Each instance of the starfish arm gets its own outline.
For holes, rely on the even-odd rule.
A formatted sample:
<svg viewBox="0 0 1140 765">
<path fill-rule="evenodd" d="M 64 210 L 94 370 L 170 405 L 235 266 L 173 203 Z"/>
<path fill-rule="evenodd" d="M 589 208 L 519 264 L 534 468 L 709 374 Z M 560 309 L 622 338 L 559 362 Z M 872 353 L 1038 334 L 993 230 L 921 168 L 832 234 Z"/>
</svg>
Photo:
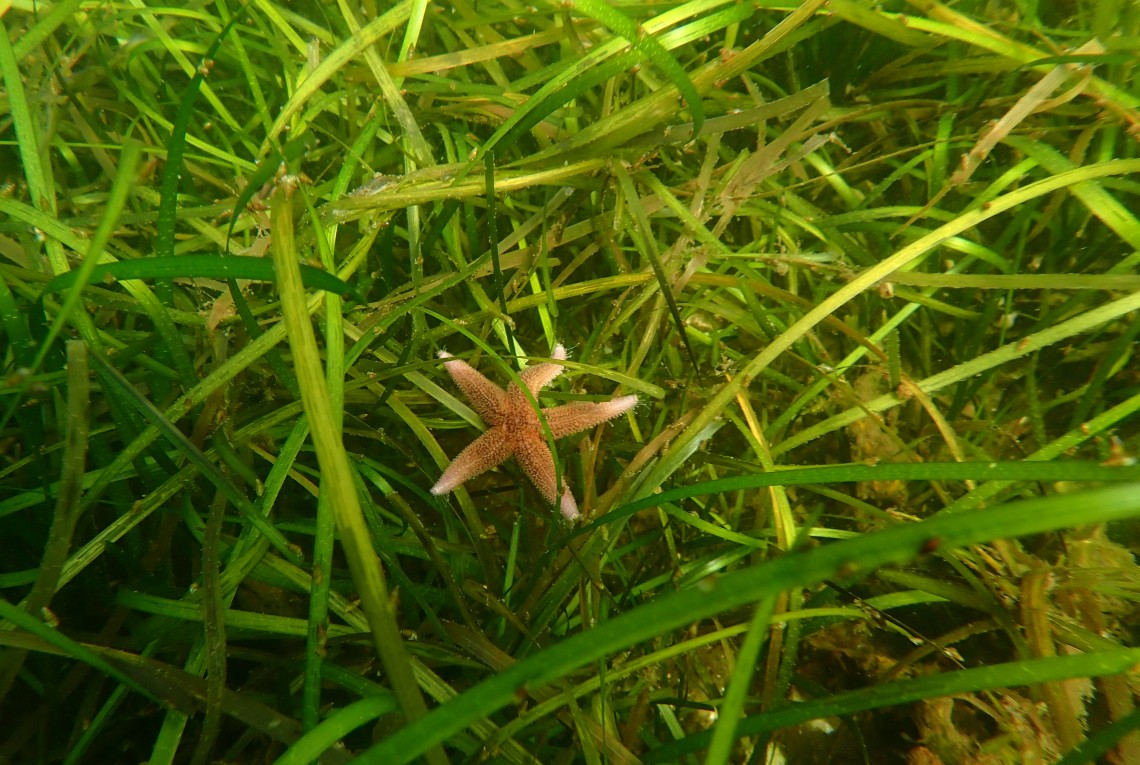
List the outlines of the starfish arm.
<svg viewBox="0 0 1140 765">
<path fill-rule="evenodd" d="M 445 360 L 444 367 L 465 395 L 481 418 L 490 425 L 497 424 L 506 405 L 507 394 L 501 389 L 468 364 L 444 351 L 439 351 L 439 357 Z"/>
<path fill-rule="evenodd" d="M 516 460 L 547 502 L 553 505 L 558 498 L 556 470 L 553 457 L 545 441 L 538 431 L 530 431 L 516 441 L 514 453 Z"/>
<path fill-rule="evenodd" d="M 431 491 L 435 496 L 448 493 L 464 482 L 498 465 L 510 456 L 513 451 L 512 441 L 502 427 L 493 427 L 487 431 L 461 451 L 449 465 Z"/>
<path fill-rule="evenodd" d="M 541 434 L 536 432 L 533 436 L 529 435 L 517 441 L 514 453 L 516 460 L 547 502 L 553 504 L 557 496 L 557 480 L 555 464 L 549 449 Z M 564 474 L 562 496 L 558 501 L 560 512 L 568 520 L 575 520 L 580 516 L 575 498 L 566 483 L 566 478 Z"/>
<path fill-rule="evenodd" d="M 632 409 L 638 402 L 637 395 L 628 395 L 605 402 L 573 403 L 542 410 L 555 440 L 576 433 L 617 417 Z"/>
<path fill-rule="evenodd" d="M 557 363 L 545 362 L 528 367 L 520 373 L 520 378 L 533 396 L 537 396 L 539 391 L 555 379 L 563 370 L 563 366 Z M 552 358 L 558 361 L 564 360 L 568 357 L 564 346 L 558 344 L 552 352 Z"/>
</svg>

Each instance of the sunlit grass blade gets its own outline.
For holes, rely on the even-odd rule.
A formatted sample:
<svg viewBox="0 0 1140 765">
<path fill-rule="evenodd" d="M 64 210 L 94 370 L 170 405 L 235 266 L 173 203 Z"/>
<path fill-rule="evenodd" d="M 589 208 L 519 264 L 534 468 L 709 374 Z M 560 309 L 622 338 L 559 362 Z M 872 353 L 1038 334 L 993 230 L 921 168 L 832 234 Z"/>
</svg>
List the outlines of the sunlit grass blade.
<svg viewBox="0 0 1140 765">
<path fill-rule="evenodd" d="M 55 277 L 44 286 L 42 294 L 46 295 L 73 288 L 76 283 L 89 284 L 110 280 L 193 278 L 220 279 L 241 279 L 255 281 L 273 282 L 277 280 L 276 270 L 272 261 L 263 258 L 247 257 L 229 257 L 209 255 L 185 255 L 166 258 L 151 258 L 98 265 L 81 271 L 70 271 Z M 355 295 L 352 287 L 334 275 L 314 266 L 302 264 L 299 267 L 304 287 L 319 289 L 362 302 L 363 298 Z"/>
<path fill-rule="evenodd" d="M 597 0 L 572 0 L 571 5 L 574 9 L 595 19 L 617 32 L 629 42 L 634 49 L 651 61 L 667 75 L 691 110 L 694 134 L 700 134 L 704 120 L 704 111 L 700 97 L 686 72 L 676 60 L 656 39 L 641 28 L 630 18 L 613 6 Z"/>
</svg>

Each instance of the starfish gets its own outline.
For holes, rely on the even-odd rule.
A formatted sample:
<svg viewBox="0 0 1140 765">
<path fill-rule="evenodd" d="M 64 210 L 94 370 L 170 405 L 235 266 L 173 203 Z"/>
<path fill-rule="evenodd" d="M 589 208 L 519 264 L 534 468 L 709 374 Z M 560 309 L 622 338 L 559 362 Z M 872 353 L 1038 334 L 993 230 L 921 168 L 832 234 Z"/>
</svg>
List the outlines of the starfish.
<svg viewBox="0 0 1140 765">
<path fill-rule="evenodd" d="M 514 381 L 505 392 L 468 364 L 441 350 L 439 357 L 445 360 L 444 367 L 476 411 L 490 427 L 455 457 L 431 491 L 435 495 L 446 494 L 468 480 L 495 467 L 513 455 L 542 496 L 552 505 L 559 502 L 561 514 L 570 521 L 579 516 L 576 500 L 566 485 L 559 501 L 555 464 L 537 413 L 526 395 Z M 628 395 L 605 402 L 575 403 L 541 409 L 554 439 L 574 434 L 617 417 L 634 407 L 638 401 L 637 395 Z M 530 366 L 518 375 L 535 401 L 539 392 L 562 372 L 563 364 L 546 362 Z M 555 362 L 567 359 L 566 349 L 560 344 L 552 351 Z"/>
</svg>

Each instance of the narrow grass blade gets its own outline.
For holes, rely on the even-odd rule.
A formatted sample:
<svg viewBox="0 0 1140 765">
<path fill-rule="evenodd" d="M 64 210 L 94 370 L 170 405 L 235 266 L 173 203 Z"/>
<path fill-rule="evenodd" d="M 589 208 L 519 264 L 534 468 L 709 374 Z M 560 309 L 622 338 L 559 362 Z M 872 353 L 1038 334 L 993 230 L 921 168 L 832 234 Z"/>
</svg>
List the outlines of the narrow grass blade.
<svg viewBox="0 0 1140 765">
<path fill-rule="evenodd" d="M 771 622 L 776 602 L 776 597 L 767 597 L 757 602 L 744 642 L 735 658 L 736 664 L 721 706 L 705 760 L 705 765 L 724 765 L 729 762 L 738 732 L 738 727 L 752 680 Z"/>
<path fill-rule="evenodd" d="M 109 280 L 193 278 L 236 279 L 270 282 L 277 282 L 277 271 L 273 262 L 265 258 L 207 255 L 185 255 L 166 258 L 149 258 L 96 265 L 87 272 L 71 271 L 55 277 L 44 286 L 42 295 L 65 290 L 80 282 L 88 284 Z M 327 291 L 360 303 L 365 302 L 351 286 L 334 275 L 313 266 L 299 265 L 302 281 L 305 287 Z"/>
<path fill-rule="evenodd" d="M 387 693 L 362 699 L 334 712 L 318 725 L 306 733 L 286 750 L 274 763 L 274 765 L 305 765 L 318 761 L 323 753 L 353 731 L 397 709 L 395 698 Z"/>
<path fill-rule="evenodd" d="M 693 131 L 696 136 L 700 134 L 704 120 L 704 111 L 699 94 L 685 71 L 673 56 L 651 35 L 630 18 L 613 6 L 600 0 L 570 0 L 569 5 L 574 9 L 602 23 L 622 36 L 641 54 L 650 60 L 667 75 L 690 108 L 693 120 Z"/>
<path fill-rule="evenodd" d="M 142 150 L 141 143 L 128 139 L 119 158 L 118 172 L 112 186 L 103 217 L 90 243 L 80 268 L 61 275 L 48 285 L 57 284 L 59 290 L 68 289 L 63 303 L 41 344 L 32 368 L 37 370 L 63 327 L 71 318 L 79 302 L 83 285 L 92 283 L 99 260 L 118 223 L 135 179 Z"/>
</svg>

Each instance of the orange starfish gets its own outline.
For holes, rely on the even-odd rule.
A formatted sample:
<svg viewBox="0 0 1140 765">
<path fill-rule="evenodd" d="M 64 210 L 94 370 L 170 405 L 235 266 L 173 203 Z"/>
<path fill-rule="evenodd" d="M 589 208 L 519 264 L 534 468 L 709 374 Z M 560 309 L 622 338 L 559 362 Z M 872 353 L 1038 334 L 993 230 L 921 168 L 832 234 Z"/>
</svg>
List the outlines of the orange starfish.
<svg viewBox="0 0 1140 765">
<path fill-rule="evenodd" d="M 516 383 L 512 382 L 506 392 L 466 363 L 441 350 L 439 357 L 446 360 L 444 366 L 476 411 L 490 427 L 455 458 L 431 490 L 434 495 L 446 494 L 468 480 L 494 467 L 513 455 L 542 496 L 552 505 L 558 500 L 556 468 L 538 416 L 528 398 Z M 554 439 L 573 434 L 615 418 L 633 408 L 638 402 L 637 395 L 628 395 L 605 402 L 575 403 L 541 409 Z M 518 376 L 536 401 L 539 392 L 562 372 L 563 364 L 545 362 L 528 367 Z M 579 516 L 577 505 L 569 488 L 565 486 L 559 505 L 562 515 L 571 521 Z M 558 362 L 567 358 L 566 349 L 559 343 L 551 354 Z"/>
</svg>

